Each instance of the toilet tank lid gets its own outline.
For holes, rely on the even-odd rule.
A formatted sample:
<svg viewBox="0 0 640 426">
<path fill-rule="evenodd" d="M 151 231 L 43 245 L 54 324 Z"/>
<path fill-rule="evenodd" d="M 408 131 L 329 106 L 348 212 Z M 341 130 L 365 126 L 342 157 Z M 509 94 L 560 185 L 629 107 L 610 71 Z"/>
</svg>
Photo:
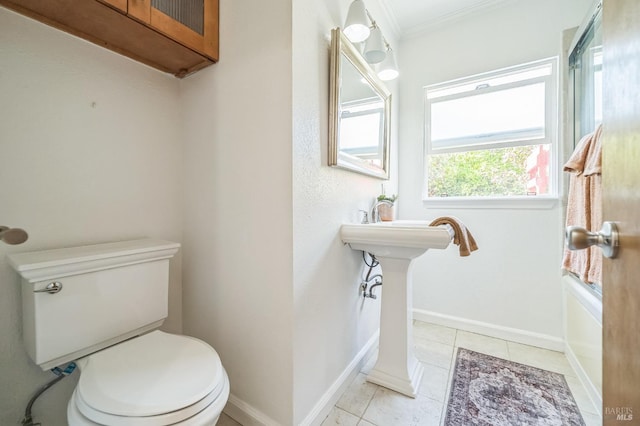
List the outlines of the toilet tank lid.
<svg viewBox="0 0 640 426">
<path fill-rule="evenodd" d="M 171 258 L 180 247 L 179 243 L 164 240 L 147 238 L 143 239 L 56 249 L 12 254 L 8 256 L 9 263 L 21 276 L 30 282 L 36 282 L 44 280 L 57 278 L 132 264 Z"/>
</svg>

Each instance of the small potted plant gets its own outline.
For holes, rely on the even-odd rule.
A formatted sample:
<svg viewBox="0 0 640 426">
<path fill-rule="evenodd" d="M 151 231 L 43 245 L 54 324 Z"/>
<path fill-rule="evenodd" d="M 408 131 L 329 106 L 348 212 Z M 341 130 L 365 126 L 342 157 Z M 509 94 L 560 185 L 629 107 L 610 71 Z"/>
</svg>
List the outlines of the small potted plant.
<svg viewBox="0 0 640 426">
<path fill-rule="evenodd" d="M 394 221 L 395 202 L 397 198 L 397 195 L 388 196 L 383 193 L 377 197 L 377 210 L 379 217 L 381 221 Z"/>
</svg>

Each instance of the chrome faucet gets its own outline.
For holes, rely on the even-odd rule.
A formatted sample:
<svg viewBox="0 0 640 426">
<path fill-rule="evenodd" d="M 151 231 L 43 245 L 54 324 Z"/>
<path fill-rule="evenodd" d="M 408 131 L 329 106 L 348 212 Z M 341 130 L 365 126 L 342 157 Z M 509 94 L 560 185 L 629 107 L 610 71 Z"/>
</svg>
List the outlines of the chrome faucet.
<svg viewBox="0 0 640 426">
<path fill-rule="evenodd" d="M 371 219 L 372 223 L 377 223 L 381 221 L 378 209 L 380 205 L 385 204 L 391 207 L 393 206 L 393 203 L 387 200 L 380 200 L 375 203 L 372 208 L 371 213 Z"/>
<path fill-rule="evenodd" d="M 369 219 L 368 216 L 369 212 L 365 210 L 361 209 L 360 208 L 359 212 L 363 213 L 363 218 L 362 216 L 361 224 L 367 224 L 369 223 Z"/>
</svg>

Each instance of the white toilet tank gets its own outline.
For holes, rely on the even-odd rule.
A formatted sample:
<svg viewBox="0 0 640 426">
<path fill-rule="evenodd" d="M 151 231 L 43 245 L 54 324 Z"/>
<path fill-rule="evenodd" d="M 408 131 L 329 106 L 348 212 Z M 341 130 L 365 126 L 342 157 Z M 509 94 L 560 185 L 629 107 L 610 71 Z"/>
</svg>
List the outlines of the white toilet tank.
<svg viewBox="0 0 640 426">
<path fill-rule="evenodd" d="M 45 370 L 83 356 L 160 326 L 167 316 L 168 302 L 169 261 L 181 246 L 177 243 L 153 239 L 138 240 L 8 255 L 9 262 L 22 277 L 23 337 L 26 350 L 35 363 Z M 58 292 L 46 292 L 47 287 L 61 288 Z"/>
</svg>

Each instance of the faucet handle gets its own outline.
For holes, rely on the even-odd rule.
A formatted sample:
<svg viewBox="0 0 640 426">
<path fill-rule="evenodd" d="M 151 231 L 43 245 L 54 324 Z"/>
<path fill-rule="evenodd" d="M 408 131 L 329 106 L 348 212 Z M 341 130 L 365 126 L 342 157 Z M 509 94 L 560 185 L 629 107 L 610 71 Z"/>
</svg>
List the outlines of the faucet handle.
<svg viewBox="0 0 640 426">
<path fill-rule="evenodd" d="M 362 209 L 358 209 L 360 210 L 358 211 L 363 213 L 363 217 L 361 223 L 364 224 L 368 224 L 369 222 L 368 215 L 368 211 Z"/>
</svg>

